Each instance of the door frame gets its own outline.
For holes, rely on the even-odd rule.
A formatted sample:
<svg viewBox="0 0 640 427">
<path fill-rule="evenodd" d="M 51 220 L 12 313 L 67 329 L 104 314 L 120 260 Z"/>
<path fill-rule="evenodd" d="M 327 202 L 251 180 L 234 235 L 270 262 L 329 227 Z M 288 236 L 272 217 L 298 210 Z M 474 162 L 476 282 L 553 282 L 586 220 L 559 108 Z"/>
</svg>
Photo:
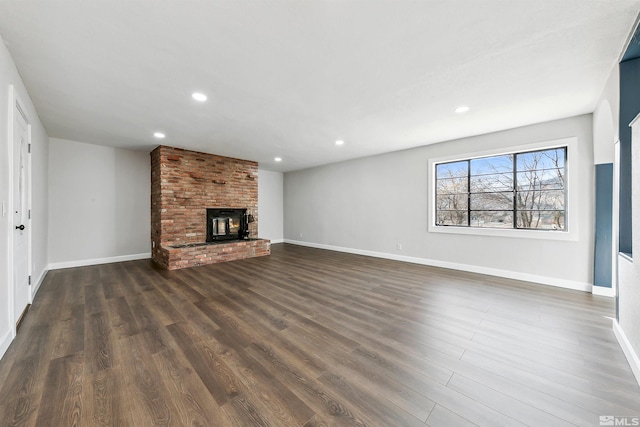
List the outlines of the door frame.
<svg viewBox="0 0 640 427">
<path fill-rule="evenodd" d="M 618 138 L 614 143 L 613 183 L 613 198 L 612 221 L 612 231 L 613 235 L 612 241 L 613 249 L 612 247 L 613 261 L 612 270 L 613 276 L 612 280 L 613 294 L 615 301 L 615 321 L 619 323 L 619 253 L 620 249 L 619 244 L 619 215 L 620 193 L 620 141 Z"/>
<path fill-rule="evenodd" d="M 15 319 L 16 317 L 15 297 L 14 256 L 13 252 L 15 224 L 14 223 L 14 157 L 14 121 L 17 114 L 21 114 L 27 125 L 27 132 L 28 144 L 32 144 L 32 125 L 26 112 L 25 105 L 20 98 L 13 84 L 9 86 L 8 131 L 8 164 L 9 180 L 8 211 L 10 214 L 8 220 L 9 233 L 8 234 L 8 267 L 9 309 L 12 337 L 14 338 L 17 332 Z M 32 205 L 32 172 L 31 155 L 28 155 L 26 163 L 27 169 L 25 176 L 26 183 L 25 187 L 26 191 L 27 217 L 26 223 L 27 235 L 27 272 L 30 277 L 32 276 L 32 221 L 30 213 Z M 30 282 L 28 292 L 28 301 L 30 305 L 33 301 L 33 284 Z"/>
</svg>

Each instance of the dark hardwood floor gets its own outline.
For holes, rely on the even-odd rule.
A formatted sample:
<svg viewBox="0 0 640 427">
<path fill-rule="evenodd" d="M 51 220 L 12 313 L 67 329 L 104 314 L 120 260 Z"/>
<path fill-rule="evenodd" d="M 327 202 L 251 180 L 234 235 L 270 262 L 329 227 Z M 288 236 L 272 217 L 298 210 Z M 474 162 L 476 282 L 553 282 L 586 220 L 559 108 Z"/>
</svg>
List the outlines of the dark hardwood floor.
<svg viewBox="0 0 640 427">
<path fill-rule="evenodd" d="M 0 363 L 0 426 L 307 426 L 522 426 L 599 426 L 599 415 L 640 416 L 640 389 L 613 335 L 610 317 L 614 316 L 613 300 L 579 292 L 479 275 L 282 244 L 272 246 L 272 256 L 170 272 L 158 270 L 148 260 L 50 271 L 15 340 Z"/>
</svg>

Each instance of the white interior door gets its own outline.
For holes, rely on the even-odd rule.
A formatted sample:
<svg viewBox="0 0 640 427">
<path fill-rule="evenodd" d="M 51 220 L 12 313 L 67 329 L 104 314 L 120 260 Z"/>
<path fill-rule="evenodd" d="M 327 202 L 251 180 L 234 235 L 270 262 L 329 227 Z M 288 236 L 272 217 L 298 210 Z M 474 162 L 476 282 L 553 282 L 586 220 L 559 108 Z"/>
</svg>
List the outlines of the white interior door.
<svg viewBox="0 0 640 427">
<path fill-rule="evenodd" d="M 15 104 L 13 131 L 13 223 L 14 227 L 13 246 L 14 316 L 14 323 L 19 320 L 29 302 L 29 243 L 28 239 L 30 222 L 28 218 L 28 190 L 29 164 L 28 160 L 29 148 L 29 131 L 27 122 L 19 108 Z"/>
</svg>

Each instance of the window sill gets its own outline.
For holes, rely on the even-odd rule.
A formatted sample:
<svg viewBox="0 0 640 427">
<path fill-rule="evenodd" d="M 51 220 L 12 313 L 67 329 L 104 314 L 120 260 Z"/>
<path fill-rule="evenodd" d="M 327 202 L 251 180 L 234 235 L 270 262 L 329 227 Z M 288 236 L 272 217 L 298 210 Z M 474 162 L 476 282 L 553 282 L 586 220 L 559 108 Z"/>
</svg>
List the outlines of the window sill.
<svg viewBox="0 0 640 427">
<path fill-rule="evenodd" d="M 631 263 L 633 263 L 633 261 L 632 254 L 624 252 L 618 252 L 619 257 L 620 257 Z"/>
<path fill-rule="evenodd" d="M 429 225 L 428 232 L 433 233 L 455 234 L 466 235 L 473 235 L 491 237 L 498 237 L 519 238 L 564 241 L 577 241 L 578 237 L 577 232 L 545 230 L 532 230 L 510 229 L 479 228 L 467 227 L 445 226 Z"/>
</svg>

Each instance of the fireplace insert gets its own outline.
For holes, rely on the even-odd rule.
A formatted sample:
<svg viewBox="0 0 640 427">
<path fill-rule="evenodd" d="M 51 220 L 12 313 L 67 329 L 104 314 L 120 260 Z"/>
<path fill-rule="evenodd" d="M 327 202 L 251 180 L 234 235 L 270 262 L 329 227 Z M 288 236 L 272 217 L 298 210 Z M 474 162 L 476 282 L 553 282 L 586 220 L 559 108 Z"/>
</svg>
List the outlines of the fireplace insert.
<svg viewBox="0 0 640 427">
<path fill-rule="evenodd" d="M 249 233 L 248 226 L 247 209 L 222 208 L 207 208 L 207 227 L 206 242 L 211 242 L 227 240 L 239 240 L 246 239 Z"/>
</svg>

